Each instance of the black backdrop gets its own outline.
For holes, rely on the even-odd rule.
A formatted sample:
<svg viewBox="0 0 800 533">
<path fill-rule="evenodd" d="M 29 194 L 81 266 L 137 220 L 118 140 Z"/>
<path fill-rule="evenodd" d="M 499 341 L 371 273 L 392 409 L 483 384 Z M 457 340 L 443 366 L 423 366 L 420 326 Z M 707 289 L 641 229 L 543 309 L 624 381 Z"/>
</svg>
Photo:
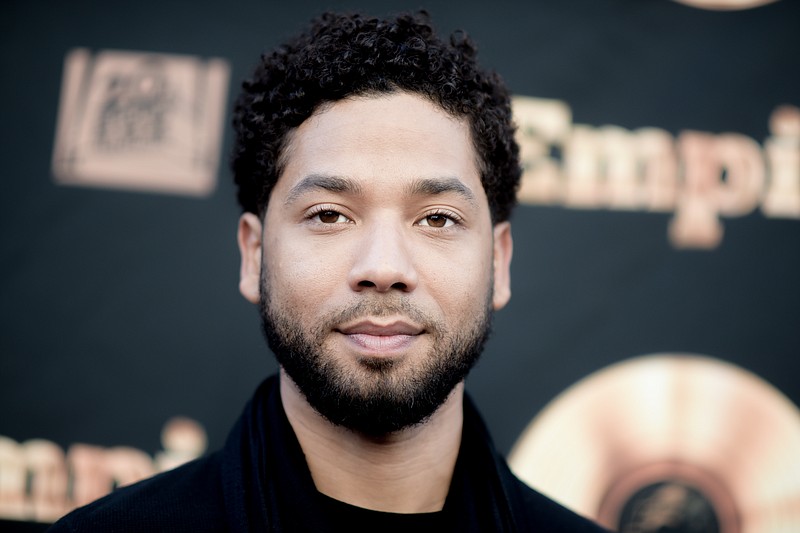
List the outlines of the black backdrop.
<svg viewBox="0 0 800 533">
<path fill-rule="evenodd" d="M 160 448 L 159 433 L 166 419 L 179 414 L 199 420 L 208 431 L 210 448 L 217 449 L 252 389 L 276 367 L 261 338 L 256 311 L 238 295 L 238 254 L 234 241 L 238 212 L 224 155 L 216 190 L 205 199 L 56 185 L 50 167 L 64 56 L 73 47 L 151 51 L 226 58 L 232 66 L 229 102 L 261 51 L 277 44 L 324 8 L 363 8 L 359 2 L 299 2 L 139 0 L 135 2 L 5 1 L 0 22 L 0 146 L 3 168 L 0 217 L 0 433 L 17 441 L 43 437 L 65 448 L 74 442 L 133 446 L 152 453 Z M 795 403 L 800 403 L 798 340 L 800 321 L 800 220 L 768 217 L 761 212 L 723 219 L 726 235 L 715 250 L 684 250 L 673 247 L 666 236 L 671 214 L 522 204 L 514 215 L 513 298 L 496 319 L 494 337 L 468 384 L 502 451 L 507 452 L 530 419 L 557 394 L 592 371 L 640 354 L 691 351 L 736 363 L 773 384 Z M 426 2 L 438 30 L 467 29 L 479 45 L 481 62 L 500 71 L 516 94 L 561 100 L 571 106 L 574 123 L 637 128 L 654 125 L 676 136 L 683 130 L 743 133 L 763 144 L 770 114 L 780 104 L 800 105 L 800 2 L 785 0 L 751 10 L 722 12 L 695 9 L 667 0 L 576 0 L 565 2 Z M 379 14 L 420 7 L 417 2 L 369 2 L 370 11 Z M 227 118 L 223 153 L 229 150 L 231 138 Z"/>
</svg>

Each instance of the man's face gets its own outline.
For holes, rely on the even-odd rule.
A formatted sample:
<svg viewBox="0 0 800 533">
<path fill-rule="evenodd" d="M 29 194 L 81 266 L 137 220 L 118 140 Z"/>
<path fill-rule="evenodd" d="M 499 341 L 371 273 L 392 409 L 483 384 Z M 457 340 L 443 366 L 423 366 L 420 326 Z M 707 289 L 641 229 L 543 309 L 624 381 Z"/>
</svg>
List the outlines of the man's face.
<svg viewBox="0 0 800 533">
<path fill-rule="evenodd" d="M 254 214 L 243 215 L 238 235 L 243 257 L 241 291 L 251 301 L 260 303 L 267 338 L 283 369 L 315 409 L 332 422 L 368 434 L 383 434 L 419 423 L 430 416 L 464 378 L 476 359 L 488 333 L 491 311 L 505 305 L 509 296 L 510 228 L 506 222 L 493 227 L 468 124 L 449 115 L 425 98 L 404 92 L 343 100 L 323 107 L 291 133 L 285 154 L 285 168 L 271 193 L 262 228 Z"/>
</svg>

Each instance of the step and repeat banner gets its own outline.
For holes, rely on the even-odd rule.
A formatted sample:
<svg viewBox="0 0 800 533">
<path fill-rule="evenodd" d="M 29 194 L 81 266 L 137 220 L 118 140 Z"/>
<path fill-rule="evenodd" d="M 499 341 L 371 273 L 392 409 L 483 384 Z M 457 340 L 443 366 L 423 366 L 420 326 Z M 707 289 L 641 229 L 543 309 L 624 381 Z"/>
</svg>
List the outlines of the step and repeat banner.
<svg viewBox="0 0 800 533">
<path fill-rule="evenodd" d="M 238 253 L 235 242 L 238 210 L 227 162 L 231 144 L 230 109 L 238 87 L 262 52 L 282 42 L 324 9 L 368 9 L 378 15 L 425 7 L 442 33 L 464 28 L 478 43 L 480 62 L 500 72 L 511 87 L 525 174 L 513 223 L 512 303 L 496 316 L 493 337 L 467 385 L 517 475 L 548 495 L 620 532 L 800 532 L 800 145 L 800 3 L 790 0 L 574 0 L 566 2 L 376 2 L 158 1 L 130 2 L 6 2 L 0 28 L 0 134 L 3 170 L 0 217 L 0 523 L 47 522 L 113 489 L 218 448 L 256 385 L 277 368 L 260 335 L 257 311 L 238 294 Z"/>
</svg>

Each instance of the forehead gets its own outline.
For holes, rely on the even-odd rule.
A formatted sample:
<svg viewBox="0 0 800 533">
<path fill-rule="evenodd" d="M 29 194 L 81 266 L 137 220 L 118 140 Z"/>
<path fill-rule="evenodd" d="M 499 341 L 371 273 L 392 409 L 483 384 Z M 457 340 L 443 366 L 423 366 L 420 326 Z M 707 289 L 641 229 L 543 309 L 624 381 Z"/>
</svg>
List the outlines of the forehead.
<svg viewBox="0 0 800 533">
<path fill-rule="evenodd" d="M 467 120 L 452 116 L 425 97 L 407 92 L 396 92 L 351 98 L 328 104 L 317 111 L 290 134 L 283 156 L 283 170 L 273 193 L 285 193 L 301 180 L 310 175 L 326 175 L 341 176 L 361 182 L 366 186 L 373 184 L 381 186 L 398 185 L 409 180 L 439 178 L 460 180 L 488 205 L 480 179 L 476 154 Z"/>
</svg>

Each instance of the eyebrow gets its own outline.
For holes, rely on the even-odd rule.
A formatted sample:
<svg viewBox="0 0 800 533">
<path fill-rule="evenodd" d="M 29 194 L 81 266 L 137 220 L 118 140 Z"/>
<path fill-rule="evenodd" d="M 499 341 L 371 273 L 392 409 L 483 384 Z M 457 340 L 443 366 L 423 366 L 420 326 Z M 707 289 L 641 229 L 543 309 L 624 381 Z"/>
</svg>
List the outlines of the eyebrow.
<svg viewBox="0 0 800 533">
<path fill-rule="evenodd" d="M 287 205 L 292 203 L 298 199 L 301 195 L 310 190 L 319 189 L 331 192 L 359 195 L 363 195 L 363 190 L 360 185 L 352 180 L 343 177 L 317 174 L 312 174 L 307 176 L 291 188 L 284 203 Z"/>
<path fill-rule="evenodd" d="M 475 196 L 471 189 L 456 177 L 451 177 L 447 178 L 440 178 L 436 179 L 430 178 L 422 178 L 414 180 L 411 184 L 408 189 L 409 194 L 413 196 L 418 195 L 437 195 L 447 193 L 455 193 L 461 196 L 472 204 L 476 204 Z"/>
<path fill-rule="evenodd" d="M 283 204 L 288 205 L 294 202 L 305 193 L 311 190 L 319 189 L 331 192 L 349 194 L 358 196 L 363 194 L 363 189 L 360 184 L 351 179 L 339 176 L 316 174 L 311 174 L 304 178 L 291 188 Z M 407 193 L 411 196 L 433 196 L 448 193 L 456 193 L 474 205 L 477 203 L 473 191 L 460 180 L 454 177 L 446 178 L 417 178 L 407 187 Z"/>
</svg>

